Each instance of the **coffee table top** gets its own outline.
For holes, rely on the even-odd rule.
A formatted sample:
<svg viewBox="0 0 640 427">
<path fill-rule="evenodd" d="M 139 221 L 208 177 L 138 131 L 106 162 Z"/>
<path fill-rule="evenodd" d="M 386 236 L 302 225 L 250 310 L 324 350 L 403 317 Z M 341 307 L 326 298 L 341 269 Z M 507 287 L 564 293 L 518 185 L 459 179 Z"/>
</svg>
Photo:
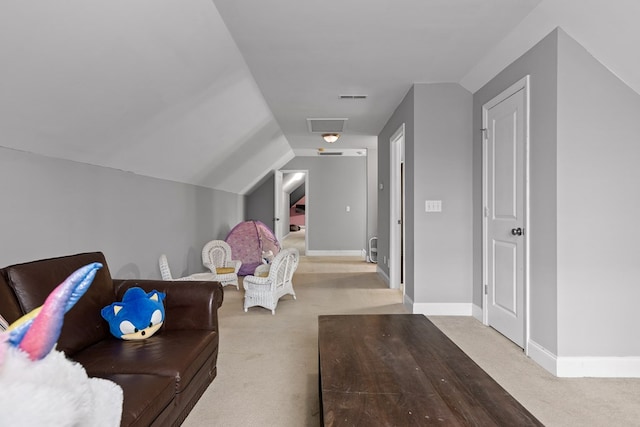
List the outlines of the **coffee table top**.
<svg viewBox="0 0 640 427">
<path fill-rule="evenodd" d="M 351 315 L 319 316 L 319 346 L 321 401 L 324 424 L 332 426 L 353 425 L 386 425 L 390 426 L 435 424 L 442 425 L 465 425 L 538 426 L 543 425 L 423 315 L 398 314 L 394 315 Z"/>
</svg>

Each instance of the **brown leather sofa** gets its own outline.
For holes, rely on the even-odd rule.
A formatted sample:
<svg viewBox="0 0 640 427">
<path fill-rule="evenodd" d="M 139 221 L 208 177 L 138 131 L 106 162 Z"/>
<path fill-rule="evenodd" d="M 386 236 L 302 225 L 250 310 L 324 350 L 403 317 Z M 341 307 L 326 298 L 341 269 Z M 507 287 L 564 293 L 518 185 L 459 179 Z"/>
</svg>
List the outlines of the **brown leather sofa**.
<svg viewBox="0 0 640 427">
<path fill-rule="evenodd" d="M 124 395 L 122 426 L 161 426 L 180 425 L 207 387 L 215 377 L 219 338 L 217 311 L 223 300 L 222 286 L 217 282 L 178 282 L 155 280 L 124 280 L 112 279 L 104 256 L 100 251 L 36 261 L 10 266 L 0 270 L 0 314 L 11 322 L 42 304 L 50 292 L 76 269 L 93 262 L 99 262 L 103 264 L 87 292 L 66 315 L 57 347 L 71 359 L 81 363 L 90 376 L 110 379 L 122 387 Z M 100 310 L 115 301 L 121 301 L 125 291 L 132 286 L 139 286 L 148 292 L 154 289 L 165 293 L 165 322 L 161 329 L 150 338 L 138 341 L 124 341 L 111 336 L 107 322 L 101 317 Z"/>
</svg>

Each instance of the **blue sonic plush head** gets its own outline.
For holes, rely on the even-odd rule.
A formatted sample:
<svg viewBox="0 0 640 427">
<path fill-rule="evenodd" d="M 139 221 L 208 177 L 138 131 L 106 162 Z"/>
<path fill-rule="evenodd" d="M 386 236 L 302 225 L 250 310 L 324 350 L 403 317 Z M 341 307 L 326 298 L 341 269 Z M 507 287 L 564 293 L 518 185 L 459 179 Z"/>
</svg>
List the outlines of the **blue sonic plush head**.
<svg viewBox="0 0 640 427">
<path fill-rule="evenodd" d="M 160 329 L 164 321 L 165 313 L 163 302 L 165 294 L 155 290 L 147 293 L 142 289 L 138 287 L 132 287 L 126 291 L 121 302 L 115 302 L 101 310 L 101 315 L 109 324 L 111 333 L 116 337 L 125 340 L 140 340 L 145 339 L 151 336 Z"/>
</svg>

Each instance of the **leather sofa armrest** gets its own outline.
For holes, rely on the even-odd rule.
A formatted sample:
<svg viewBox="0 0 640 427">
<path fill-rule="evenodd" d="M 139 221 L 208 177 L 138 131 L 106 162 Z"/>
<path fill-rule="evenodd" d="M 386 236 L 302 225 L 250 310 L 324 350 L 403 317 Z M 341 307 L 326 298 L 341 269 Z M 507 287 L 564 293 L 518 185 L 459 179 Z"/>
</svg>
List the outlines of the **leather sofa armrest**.
<svg viewBox="0 0 640 427">
<path fill-rule="evenodd" d="M 171 281 L 139 279 L 135 280 L 129 279 L 125 280 L 113 279 L 115 295 L 119 302 L 128 288 L 139 286 L 147 292 L 155 290 L 165 293 L 165 322 L 163 327 L 169 330 L 201 329 L 218 331 L 218 319 L 217 310 L 222 304 L 224 295 L 222 286 L 219 282 L 205 281 Z"/>
</svg>

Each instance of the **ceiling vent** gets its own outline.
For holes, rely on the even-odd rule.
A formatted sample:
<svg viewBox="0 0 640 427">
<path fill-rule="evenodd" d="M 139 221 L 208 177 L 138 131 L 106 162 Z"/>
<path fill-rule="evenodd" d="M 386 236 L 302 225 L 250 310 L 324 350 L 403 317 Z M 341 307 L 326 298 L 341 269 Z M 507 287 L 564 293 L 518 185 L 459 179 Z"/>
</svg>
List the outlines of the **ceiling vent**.
<svg viewBox="0 0 640 427">
<path fill-rule="evenodd" d="M 340 99 L 346 99 L 359 100 L 366 99 L 367 97 L 367 95 L 340 95 Z"/>
<path fill-rule="evenodd" d="M 343 154 L 343 152 L 331 151 L 318 151 L 318 155 L 321 156 L 342 156 Z"/>
<path fill-rule="evenodd" d="M 341 133 L 345 131 L 346 126 L 347 118 L 307 118 L 307 121 L 309 132 L 314 133 Z"/>
</svg>

